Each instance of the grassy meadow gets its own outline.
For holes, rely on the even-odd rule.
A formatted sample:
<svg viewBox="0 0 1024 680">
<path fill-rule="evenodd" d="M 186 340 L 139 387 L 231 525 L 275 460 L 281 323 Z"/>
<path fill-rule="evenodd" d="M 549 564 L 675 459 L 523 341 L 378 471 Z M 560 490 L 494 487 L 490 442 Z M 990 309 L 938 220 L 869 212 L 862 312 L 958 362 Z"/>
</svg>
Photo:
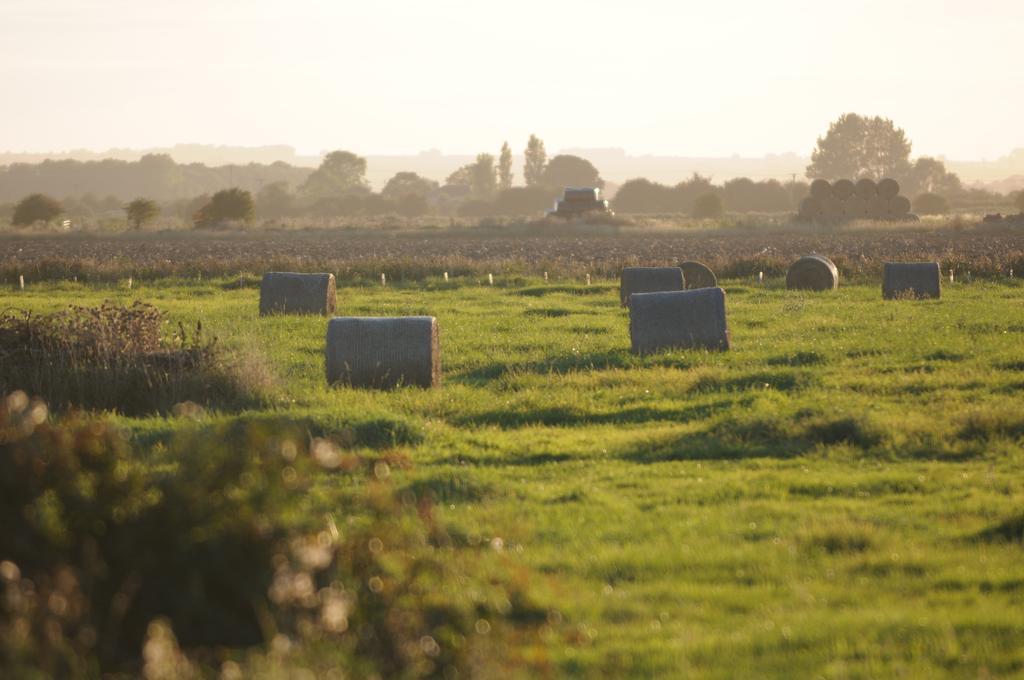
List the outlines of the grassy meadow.
<svg viewBox="0 0 1024 680">
<path fill-rule="evenodd" d="M 616 283 L 499 278 L 489 287 L 485 278 L 437 278 L 385 287 L 338 281 L 338 315 L 434 315 L 440 322 L 444 379 L 441 389 L 382 392 L 325 386 L 323 352 L 326 320 L 319 317 L 258 317 L 258 281 L 162 279 L 113 284 L 40 283 L 2 292 L 0 307 L 52 312 L 71 304 L 148 301 L 188 327 L 198 321 L 264 385 L 260 406 L 136 417 L 110 415 L 155 462 L 174 433 L 236 420 L 257 421 L 286 416 L 369 457 L 401 456 L 409 465 L 391 467 L 395 485 L 436 499 L 438 516 L 474 542 L 489 543 L 534 573 L 544 584 L 551 677 L 990 677 L 1024 675 L 1024 343 L 1024 287 L 1016 279 L 945 284 L 941 301 L 882 302 L 879 285 L 851 284 L 827 294 L 787 292 L 779 278 L 724 281 L 733 349 L 727 352 L 678 351 L 640 358 L 629 354 L 628 313 L 619 306 Z M 328 513 L 339 491 L 326 481 L 304 502 L 309 519 Z"/>
</svg>

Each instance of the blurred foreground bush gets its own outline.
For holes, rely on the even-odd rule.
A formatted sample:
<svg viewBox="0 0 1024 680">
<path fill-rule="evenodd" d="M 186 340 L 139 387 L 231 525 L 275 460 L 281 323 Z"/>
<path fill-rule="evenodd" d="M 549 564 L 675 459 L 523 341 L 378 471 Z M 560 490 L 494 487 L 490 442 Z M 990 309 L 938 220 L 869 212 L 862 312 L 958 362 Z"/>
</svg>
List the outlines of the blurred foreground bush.
<svg viewBox="0 0 1024 680">
<path fill-rule="evenodd" d="M 388 460 L 366 461 L 321 438 L 310 440 L 301 427 L 248 425 L 244 433 L 195 429 L 147 454 L 135 451 L 116 428 L 101 421 L 74 418 L 60 425 L 49 424 L 46 405 L 15 392 L 0 403 L 0 677 L 77 677 L 115 673 L 180 678 L 196 673 L 277 674 L 301 667 L 320 675 L 334 668 L 349 677 L 505 677 L 543 673 L 546 663 L 539 632 L 549 613 L 535 604 L 530 575 L 492 546 L 472 546 L 434 519 L 429 499 L 392 491 Z M 313 499 L 330 491 L 329 513 L 316 510 Z"/>
</svg>

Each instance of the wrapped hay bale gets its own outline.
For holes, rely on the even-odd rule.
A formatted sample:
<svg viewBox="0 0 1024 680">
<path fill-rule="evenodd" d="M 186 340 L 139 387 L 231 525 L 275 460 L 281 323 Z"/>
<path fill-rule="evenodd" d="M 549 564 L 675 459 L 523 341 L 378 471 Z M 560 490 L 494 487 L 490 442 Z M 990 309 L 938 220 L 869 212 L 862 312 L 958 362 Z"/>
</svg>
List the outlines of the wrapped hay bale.
<svg viewBox="0 0 1024 680">
<path fill-rule="evenodd" d="M 814 221 L 821 218 L 821 203 L 818 199 L 809 196 L 801 202 L 798 213 L 799 218 L 806 221 Z"/>
<path fill-rule="evenodd" d="M 683 271 L 678 267 L 627 267 L 622 270 L 620 285 L 620 302 L 624 307 L 629 305 L 630 296 L 636 293 L 644 293 L 668 291 L 680 291 L 684 289 Z"/>
<path fill-rule="evenodd" d="M 856 183 L 855 188 L 855 192 L 857 196 L 866 202 L 869 201 L 877 195 L 877 186 L 875 182 L 868 178 L 863 178 Z"/>
<path fill-rule="evenodd" d="M 819 255 L 804 256 L 792 264 L 787 272 L 786 287 L 790 290 L 802 290 L 817 291 L 832 290 L 838 288 L 839 276 L 837 268 L 829 258 Z"/>
<path fill-rule="evenodd" d="M 907 197 L 898 195 L 889 200 L 888 207 L 888 214 L 891 219 L 901 219 L 905 218 L 909 215 L 911 208 L 911 203 Z"/>
<path fill-rule="evenodd" d="M 854 220 L 866 218 L 868 204 L 865 200 L 854 194 L 843 202 L 843 218 L 847 220 Z"/>
<path fill-rule="evenodd" d="M 938 263 L 929 262 L 927 263 L 888 263 L 884 265 L 882 293 L 884 299 L 913 298 L 940 298 L 941 293 L 940 284 L 940 267 Z"/>
<path fill-rule="evenodd" d="M 889 202 L 886 198 L 876 195 L 867 202 L 867 207 L 866 212 L 868 217 L 872 219 L 881 220 L 888 219 Z"/>
<path fill-rule="evenodd" d="M 259 309 L 260 316 L 271 314 L 315 314 L 326 315 L 334 312 L 336 303 L 335 278 L 333 274 L 323 273 L 312 274 L 285 272 L 271 272 L 265 274 L 261 283 Z"/>
<path fill-rule="evenodd" d="M 877 183 L 877 193 L 879 196 L 889 200 L 896 197 L 899 193 L 900 187 L 897 181 L 891 178 L 884 178 Z"/>
<path fill-rule="evenodd" d="M 713 271 L 708 267 L 702 263 L 695 261 L 684 261 L 679 266 L 683 274 L 684 289 L 689 290 L 717 287 L 717 279 Z"/>
<path fill-rule="evenodd" d="M 845 179 L 841 179 L 832 184 L 832 190 L 835 197 L 844 201 L 853 196 L 855 191 L 855 185 L 851 180 Z"/>
<path fill-rule="evenodd" d="M 637 354 L 647 354 L 666 349 L 704 348 L 715 350 L 728 350 L 730 345 L 730 340 L 726 317 L 724 290 L 716 287 L 689 291 L 646 293 L 640 293 L 633 296 L 630 307 L 630 331 L 632 351 Z"/>
<path fill-rule="evenodd" d="M 815 179 L 810 186 L 810 195 L 820 201 L 833 196 L 832 186 L 827 180 L 821 179 Z"/>
<path fill-rule="evenodd" d="M 439 338 L 436 318 L 427 316 L 404 317 L 339 317 L 331 319 L 328 324 L 326 340 L 326 375 L 328 384 L 342 383 L 353 386 L 387 389 L 403 385 L 412 385 L 429 388 L 439 385 L 441 377 Z"/>
</svg>

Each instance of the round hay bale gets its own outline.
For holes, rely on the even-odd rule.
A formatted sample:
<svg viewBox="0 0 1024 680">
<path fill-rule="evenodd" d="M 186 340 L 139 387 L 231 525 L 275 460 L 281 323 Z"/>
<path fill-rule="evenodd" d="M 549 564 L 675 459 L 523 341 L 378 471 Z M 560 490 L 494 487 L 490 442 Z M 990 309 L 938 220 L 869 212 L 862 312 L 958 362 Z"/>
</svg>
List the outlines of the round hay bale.
<svg viewBox="0 0 1024 680">
<path fill-rule="evenodd" d="M 815 179 L 810 186 L 810 195 L 820 201 L 832 197 L 833 193 L 831 184 L 827 180 L 821 179 Z"/>
<path fill-rule="evenodd" d="M 683 273 L 684 289 L 691 290 L 717 287 L 717 278 L 712 270 L 703 263 L 695 261 L 684 261 L 679 266 Z"/>
<path fill-rule="evenodd" d="M 630 296 L 636 293 L 643 293 L 669 291 L 680 291 L 684 289 L 684 279 L 682 270 L 678 267 L 625 267 L 622 271 L 620 282 L 620 303 L 624 307 L 629 305 Z"/>
<path fill-rule="evenodd" d="M 877 194 L 882 197 L 888 200 L 896 197 L 899 193 L 900 187 L 897 181 L 891 178 L 884 178 L 878 182 L 877 189 Z"/>
<path fill-rule="evenodd" d="M 260 316 L 272 314 L 314 314 L 327 315 L 334 312 L 336 303 L 336 287 L 334 274 L 318 273 L 312 274 L 288 272 L 269 272 L 264 275 L 260 288 L 259 312 Z"/>
<path fill-rule="evenodd" d="M 858 180 L 855 186 L 855 191 L 856 195 L 865 201 L 869 201 L 877 195 L 877 186 L 875 182 L 868 178 Z"/>
<path fill-rule="evenodd" d="M 885 263 L 883 274 L 883 284 L 882 289 L 883 299 L 912 299 L 931 298 L 938 299 L 941 295 L 941 284 L 940 265 L 935 262 L 917 263 Z"/>
<path fill-rule="evenodd" d="M 339 317 L 329 320 L 326 337 L 325 360 L 327 384 L 339 383 L 359 387 L 387 389 L 405 385 L 412 385 L 429 388 L 437 386 L 441 379 L 439 332 L 436 318 L 427 316 L 404 317 Z"/>
<path fill-rule="evenodd" d="M 867 201 L 854 194 L 843 202 L 843 217 L 847 220 L 856 220 L 865 218 L 867 215 Z"/>
<path fill-rule="evenodd" d="M 867 217 L 878 220 L 883 220 L 888 219 L 888 201 L 889 200 L 877 195 L 867 201 Z"/>
<path fill-rule="evenodd" d="M 634 294 L 630 306 L 630 332 L 632 351 L 637 354 L 647 354 L 667 349 L 703 348 L 713 350 L 728 350 L 730 345 L 730 337 L 726 318 L 725 293 L 723 289 L 716 287 L 689 291 L 646 293 Z"/>
<path fill-rule="evenodd" d="M 888 211 L 890 218 L 897 219 L 903 219 L 910 213 L 911 207 L 911 202 L 907 197 L 899 195 L 889 200 Z"/>
<path fill-rule="evenodd" d="M 799 218 L 806 221 L 813 221 L 821 217 L 821 202 L 816 198 L 809 196 L 801 201 L 798 213 Z"/>
<path fill-rule="evenodd" d="M 831 260 L 823 256 L 816 255 L 802 257 L 792 264 L 787 272 L 786 285 L 788 290 L 802 290 L 819 291 L 832 290 L 838 288 L 839 276 L 837 268 Z"/>
<path fill-rule="evenodd" d="M 832 184 L 832 190 L 835 197 L 841 200 L 849 199 L 855 192 L 855 185 L 851 180 L 845 179 L 841 179 Z"/>
</svg>

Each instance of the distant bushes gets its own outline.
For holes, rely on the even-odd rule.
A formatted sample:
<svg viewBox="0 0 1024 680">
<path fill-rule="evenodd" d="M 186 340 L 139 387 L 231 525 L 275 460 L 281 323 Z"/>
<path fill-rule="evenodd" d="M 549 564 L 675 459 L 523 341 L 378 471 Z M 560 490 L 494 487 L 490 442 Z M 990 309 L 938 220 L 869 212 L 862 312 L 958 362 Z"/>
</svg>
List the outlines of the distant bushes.
<svg viewBox="0 0 1024 680">
<path fill-rule="evenodd" d="M 194 223 L 197 228 L 218 228 L 226 226 L 232 223 L 248 223 L 253 220 L 255 213 L 255 206 L 252 195 L 247 191 L 236 188 L 216 192 L 211 198 L 194 216 Z"/>
<path fill-rule="evenodd" d="M 920 215 L 942 215 L 948 213 L 950 206 L 948 200 L 942 196 L 932 193 L 925 193 L 916 197 L 913 202 L 913 208 L 914 212 Z"/>
<path fill-rule="evenodd" d="M 29 195 L 17 203 L 13 211 L 11 221 L 13 226 L 29 226 L 39 222 L 48 223 L 57 218 L 63 211 L 59 202 L 49 196 L 37 193 Z"/>
<path fill-rule="evenodd" d="M 615 195 L 612 208 L 621 213 L 694 213 L 697 200 L 703 196 L 714 194 L 720 198 L 724 210 L 732 212 L 782 212 L 794 210 L 809 189 L 807 183 L 797 182 L 784 185 L 775 180 L 756 182 L 746 178 L 737 178 L 726 182 L 721 186 L 713 185 L 709 179 L 695 174 L 688 180 L 671 187 L 653 182 L 644 178 L 630 180 L 623 184 Z"/>
<path fill-rule="evenodd" d="M 450 531 L 433 516 L 431 499 L 391 489 L 386 460 L 367 461 L 326 439 L 311 439 L 299 428 L 250 426 L 229 436 L 209 429 L 185 432 L 169 443 L 155 465 L 144 465 L 145 453 L 134 450 L 117 428 L 103 422 L 74 418 L 60 425 L 47 424 L 46 407 L 18 392 L 0 400 L 0 522 L 6 529 L 0 533 L 0 675 L 7 677 L 77 677 L 109 675 L 172 677 L 216 675 L 226 655 L 240 675 L 251 675 L 238 651 L 247 649 L 257 665 L 300 671 L 304 646 L 330 645 L 326 662 L 349 677 L 477 677 L 539 672 L 544 661 L 538 631 L 548 614 L 538 603 L 530 576 L 488 543 L 477 545 Z M 309 507 L 310 489 L 335 489 L 326 515 Z M 317 482 L 325 475 L 349 478 L 347 484 Z M 517 657 L 517 649 L 530 649 L 531 661 Z"/>
<path fill-rule="evenodd" d="M 71 407 L 117 411 L 129 415 L 170 411 L 177 403 L 190 401 L 216 407 L 253 405 L 264 398 L 270 381 L 265 369 L 250 362 L 243 366 L 239 357 L 229 357 L 216 346 L 216 338 L 206 338 L 200 324 L 190 333 L 181 324 L 170 340 L 162 339 L 164 316 L 157 308 L 137 302 L 128 308 L 108 303 L 96 308 L 73 307 L 46 316 L 9 309 L 0 316 L 0 391 L 22 390 L 43 398 L 59 409 Z"/>
</svg>

